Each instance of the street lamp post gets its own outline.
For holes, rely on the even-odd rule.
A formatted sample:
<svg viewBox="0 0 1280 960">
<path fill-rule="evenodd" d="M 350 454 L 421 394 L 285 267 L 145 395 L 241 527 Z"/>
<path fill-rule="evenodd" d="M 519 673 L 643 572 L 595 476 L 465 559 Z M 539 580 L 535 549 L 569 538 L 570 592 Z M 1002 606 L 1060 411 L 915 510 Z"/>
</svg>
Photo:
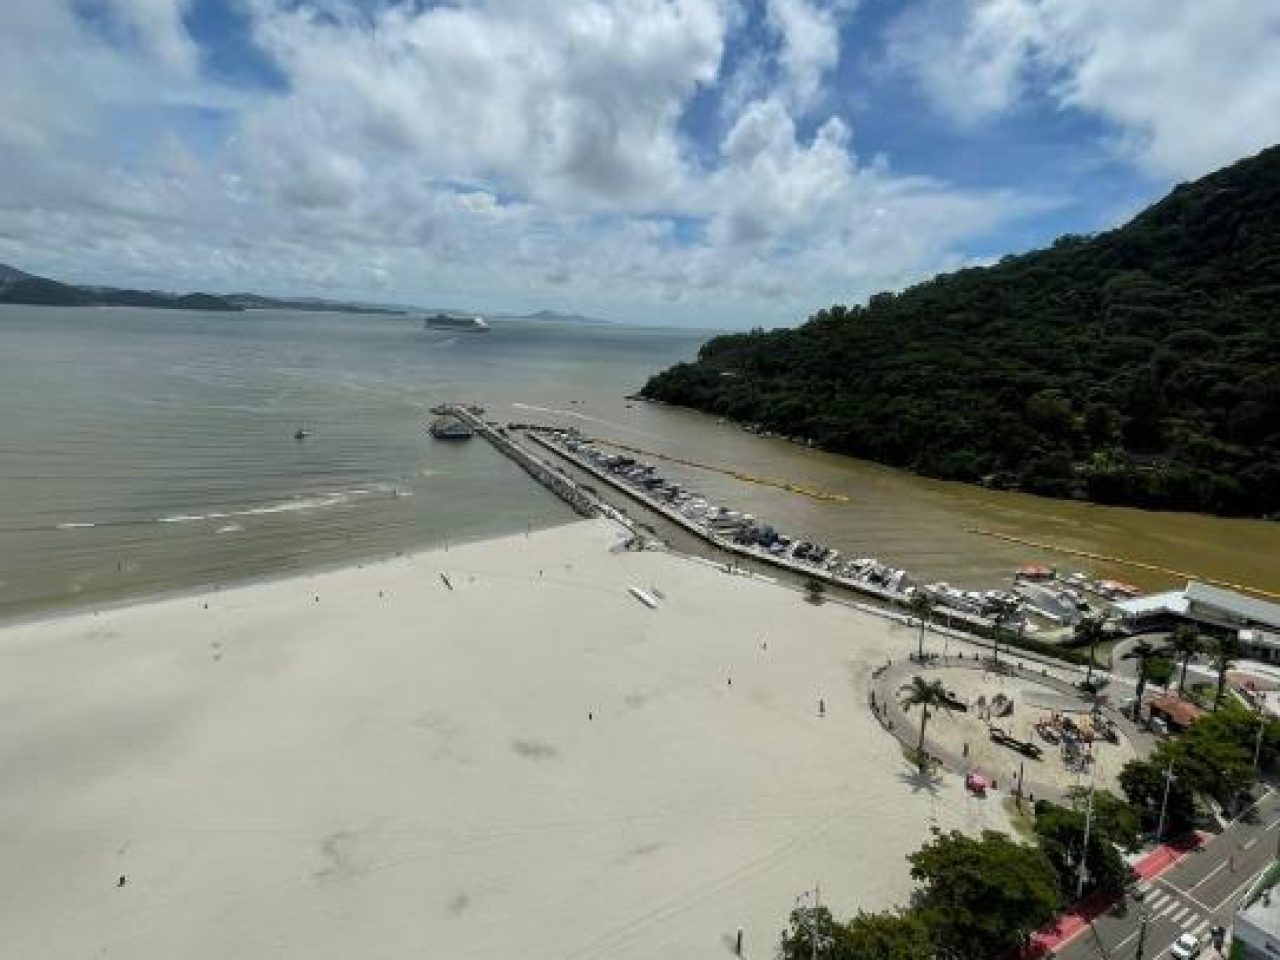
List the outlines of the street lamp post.
<svg viewBox="0 0 1280 960">
<path fill-rule="evenodd" d="M 811 960 L 817 960 L 818 940 L 817 912 L 820 906 L 820 885 L 816 884 L 813 890 L 807 890 L 797 897 L 796 901 L 807 918 L 806 923 L 810 936 L 811 950 Z M 812 897 L 813 906 L 808 908 L 801 906 L 805 901 Z"/>
<path fill-rule="evenodd" d="M 1162 799 L 1156 835 L 1156 843 L 1158 844 L 1162 841 L 1167 805 L 1171 784 L 1174 780 L 1173 773 L 1173 761 L 1171 760 L 1165 774 L 1165 786 Z"/>
<path fill-rule="evenodd" d="M 1260 759 L 1260 754 L 1265 728 L 1266 721 L 1264 717 L 1259 715 L 1258 720 L 1258 724 L 1253 761 L 1253 770 L 1254 780 L 1257 781 Z"/>
<path fill-rule="evenodd" d="M 1078 899 L 1082 897 L 1087 870 L 1087 859 L 1093 813 L 1097 763 L 1095 758 L 1090 764 L 1091 776 L 1086 811 L 1086 817 L 1083 842 L 1078 873 L 1076 894 Z M 1091 744 L 1090 756 L 1093 760 Z"/>
<path fill-rule="evenodd" d="M 1140 906 L 1140 919 L 1135 956 L 1135 960 L 1143 960 L 1147 930 L 1148 920 L 1148 914 L 1145 903 Z"/>
</svg>

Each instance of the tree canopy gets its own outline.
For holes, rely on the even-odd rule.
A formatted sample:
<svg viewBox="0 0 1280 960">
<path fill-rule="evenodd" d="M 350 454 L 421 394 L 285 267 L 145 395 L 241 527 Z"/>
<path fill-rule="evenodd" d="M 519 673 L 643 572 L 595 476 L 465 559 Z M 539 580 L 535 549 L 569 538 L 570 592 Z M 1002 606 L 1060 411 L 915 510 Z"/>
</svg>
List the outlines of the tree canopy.
<svg viewBox="0 0 1280 960">
<path fill-rule="evenodd" d="M 1125 225 L 1093 237 L 1064 237 L 1047 249 L 1005 258 L 995 265 L 945 274 L 896 294 L 878 293 L 864 306 L 831 306 L 800 327 L 716 337 L 702 347 L 696 362 L 677 365 L 649 379 L 642 395 L 716 413 L 842 452 L 939 477 L 1017 486 L 1035 493 L 1149 507 L 1256 516 L 1280 513 L 1280 146 L 1182 186 Z"/>
<path fill-rule="evenodd" d="M 912 877 L 921 884 L 916 896 L 915 910 L 932 932 L 937 957 L 949 960 L 982 960 L 1024 944 L 1031 933 L 1054 917 L 1060 902 L 1057 877 L 1052 863 L 1040 849 L 1015 841 L 995 831 L 985 831 L 979 839 L 955 831 L 946 833 L 936 832 L 933 840 L 909 857 Z"/>
</svg>

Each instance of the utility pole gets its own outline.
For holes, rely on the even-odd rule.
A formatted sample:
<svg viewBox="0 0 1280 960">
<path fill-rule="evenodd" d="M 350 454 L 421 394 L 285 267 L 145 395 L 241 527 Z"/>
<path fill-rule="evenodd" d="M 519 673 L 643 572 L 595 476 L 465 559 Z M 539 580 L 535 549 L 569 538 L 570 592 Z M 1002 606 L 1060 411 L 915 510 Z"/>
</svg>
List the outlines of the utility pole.
<svg viewBox="0 0 1280 960">
<path fill-rule="evenodd" d="M 1090 763 L 1091 775 L 1086 811 L 1086 817 L 1083 842 L 1078 873 L 1076 895 L 1078 900 L 1082 897 L 1087 871 L 1086 867 L 1093 813 L 1097 763 L 1093 756 L 1091 743 L 1090 758 L 1095 761 Z"/>
<path fill-rule="evenodd" d="M 817 913 L 820 906 L 820 885 L 816 883 L 812 891 L 806 890 L 796 898 L 797 905 L 803 912 L 806 918 L 806 926 L 809 932 L 811 945 L 811 960 L 817 960 L 818 942 Z M 806 907 L 802 904 L 812 895 L 812 907 Z"/>
<path fill-rule="evenodd" d="M 1259 714 L 1257 734 L 1253 759 L 1253 771 L 1254 779 L 1256 782 L 1258 775 L 1261 749 L 1265 727 L 1265 718 Z"/>
<path fill-rule="evenodd" d="M 1148 914 L 1145 903 L 1140 907 L 1140 923 L 1138 933 L 1137 944 L 1135 956 L 1135 960 L 1143 960 L 1148 921 Z"/>
<path fill-rule="evenodd" d="M 1171 760 L 1165 774 L 1165 786 L 1162 799 L 1156 835 L 1156 843 L 1158 844 L 1162 841 L 1167 805 L 1171 784 L 1174 780 L 1173 773 L 1173 761 Z"/>
</svg>

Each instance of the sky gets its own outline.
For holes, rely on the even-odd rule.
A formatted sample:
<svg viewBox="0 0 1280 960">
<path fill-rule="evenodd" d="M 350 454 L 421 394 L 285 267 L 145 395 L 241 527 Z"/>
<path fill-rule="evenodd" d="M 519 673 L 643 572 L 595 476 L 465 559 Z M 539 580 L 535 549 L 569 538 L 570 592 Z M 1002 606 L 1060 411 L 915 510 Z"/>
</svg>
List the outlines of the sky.
<svg viewBox="0 0 1280 960">
<path fill-rule="evenodd" d="M 706 327 L 789 326 L 830 303 L 854 303 L 945 271 L 1120 224 L 1172 187 L 1280 141 L 1280 1 L 1263 0 L 456 0 L 6 0 L 0 6 L 0 262 L 69 281 L 176 290 L 312 295 L 508 313 L 553 309 L 621 320 Z"/>
</svg>

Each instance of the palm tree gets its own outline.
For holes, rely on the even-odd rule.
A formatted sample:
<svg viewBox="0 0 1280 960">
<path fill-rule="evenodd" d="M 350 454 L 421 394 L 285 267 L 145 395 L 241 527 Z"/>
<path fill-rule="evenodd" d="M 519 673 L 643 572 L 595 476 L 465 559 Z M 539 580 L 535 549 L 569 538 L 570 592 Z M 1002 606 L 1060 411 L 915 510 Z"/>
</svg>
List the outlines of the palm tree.
<svg viewBox="0 0 1280 960">
<path fill-rule="evenodd" d="M 1018 607 L 1015 602 L 1007 600 L 998 600 L 991 617 L 992 624 L 993 650 L 993 661 L 999 663 L 999 644 L 1002 632 L 1006 627 L 1018 618 Z"/>
<path fill-rule="evenodd" d="M 1176 628 L 1170 639 L 1168 649 L 1176 654 L 1181 664 L 1181 670 L 1179 679 L 1178 690 L 1179 695 L 1184 694 L 1186 677 L 1189 661 L 1204 650 L 1204 641 L 1195 628 L 1189 625 L 1183 625 Z"/>
<path fill-rule="evenodd" d="M 1226 673 L 1234 664 L 1235 660 L 1241 653 L 1240 643 L 1233 635 L 1215 636 L 1210 645 L 1210 662 L 1218 673 L 1217 688 L 1214 704 L 1215 713 L 1219 708 L 1225 693 Z"/>
<path fill-rule="evenodd" d="M 918 761 L 922 771 L 925 767 L 927 758 L 925 751 L 925 732 L 931 709 L 948 708 L 949 696 L 940 680 L 926 681 L 918 675 L 901 689 L 899 702 L 905 713 L 915 706 L 921 707 L 921 717 L 920 734 L 917 750 Z"/>
<path fill-rule="evenodd" d="M 1092 682 L 1092 675 L 1095 664 L 1095 657 L 1097 645 L 1104 636 L 1102 619 L 1098 617 L 1083 617 L 1075 627 L 1074 632 L 1075 642 L 1089 647 L 1089 655 L 1085 685 L 1090 686 Z"/>
<path fill-rule="evenodd" d="M 1148 680 L 1149 662 L 1154 658 L 1164 653 L 1164 648 L 1155 646 L 1144 638 L 1131 650 L 1121 656 L 1125 659 L 1135 659 L 1139 661 L 1135 710 L 1134 714 L 1135 718 L 1140 714 L 1143 697 Z"/>
<path fill-rule="evenodd" d="M 911 613 L 918 618 L 920 628 L 917 660 L 923 662 L 924 657 L 923 644 L 927 622 L 934 605 L 929 596 L 917 589 L 911 598 L 908 605 Z"/>
</svg>

